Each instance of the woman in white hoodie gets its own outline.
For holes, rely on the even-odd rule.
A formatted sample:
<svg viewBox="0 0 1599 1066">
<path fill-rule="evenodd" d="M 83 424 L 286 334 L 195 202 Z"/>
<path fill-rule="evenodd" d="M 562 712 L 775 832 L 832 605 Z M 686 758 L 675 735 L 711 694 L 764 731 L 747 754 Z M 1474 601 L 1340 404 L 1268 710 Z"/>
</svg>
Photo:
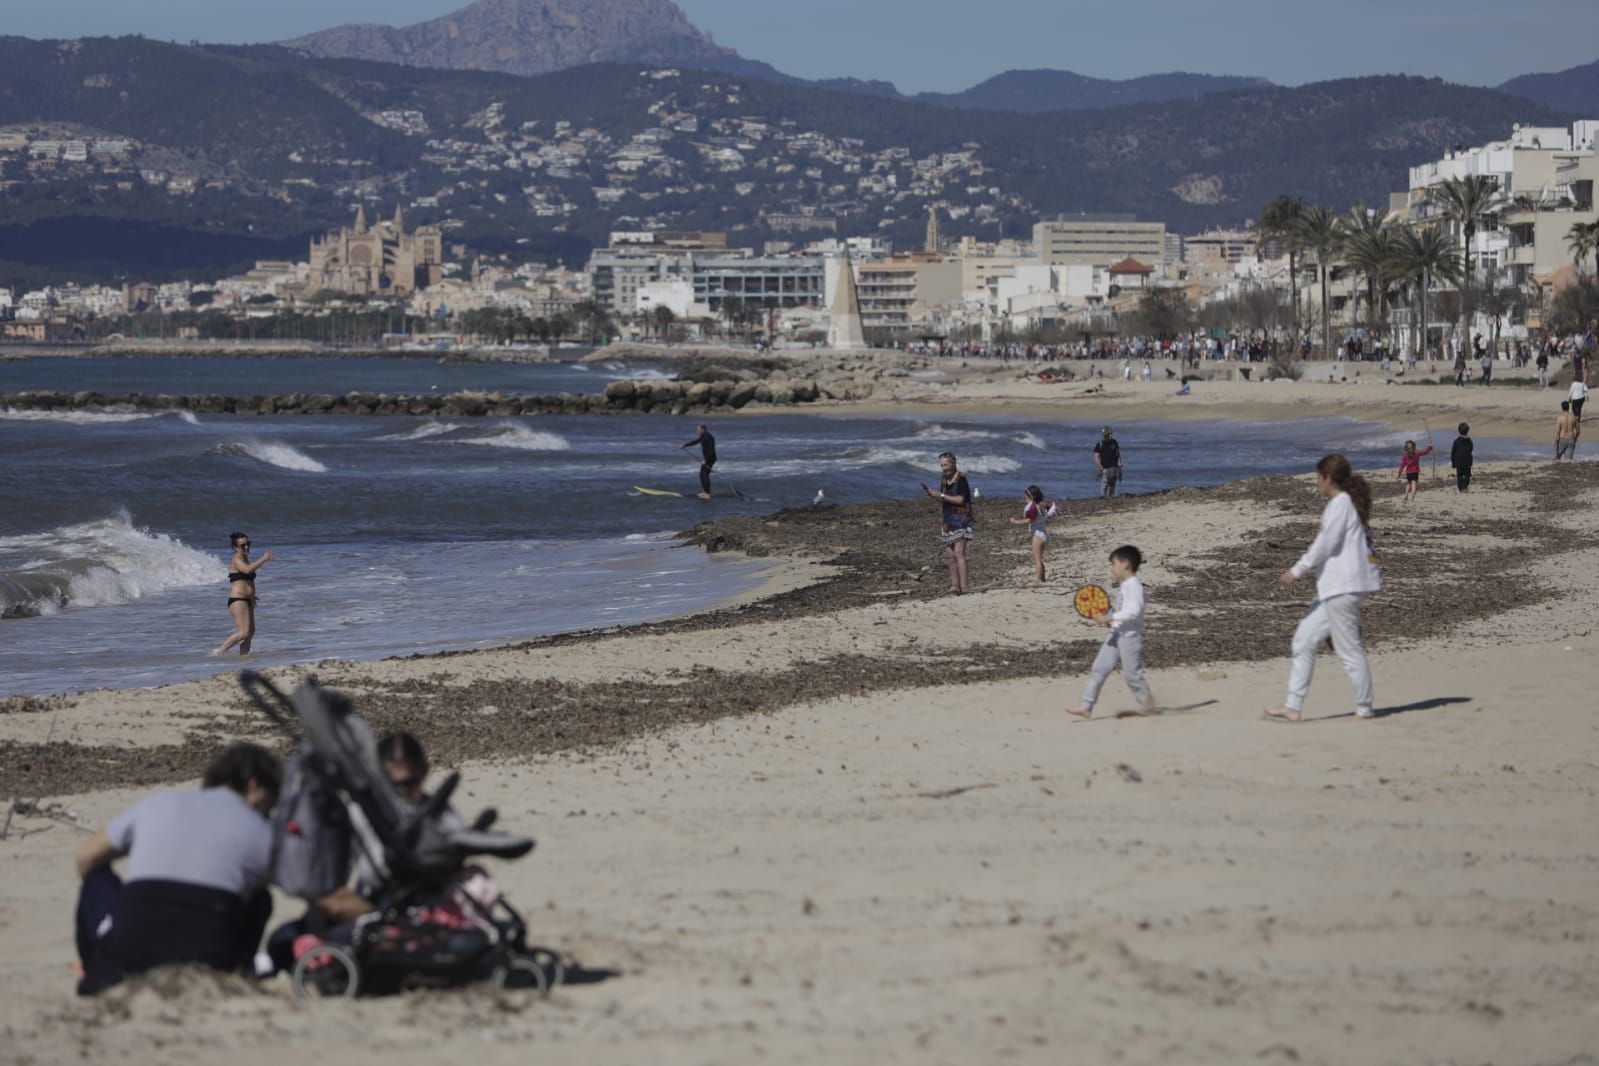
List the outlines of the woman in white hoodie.
<svg viewBox="0 0 1599 1066">
<path fill-rule="evenodd" d="M 1355 689 L 1355 714 L 1362 719 L 1374 717 L 1372 676 L 1360 635 L 1359 612 L 1364 599 L 1380 589 L 1380 574 L 1368 527 L 1372 497 L 1368 482 L 1353 472 L 1349 460 L 1339 453 L 1325 456 L 1317 465 L 1317 485 L 1326 503 L 1317 537 L 1302 558 L 1279 578 L 1284 587 L 1313 570 L 1317 572 L 1317 595 L 1298 627 L 1293 638 L 1293 663 L 1285 705 L 1265 710 L 1268 717 L 1288 721 L 1300 721 L 1303 704 L 1310 685 L 1319 648 L 1329 636 Z"/>
</svg>

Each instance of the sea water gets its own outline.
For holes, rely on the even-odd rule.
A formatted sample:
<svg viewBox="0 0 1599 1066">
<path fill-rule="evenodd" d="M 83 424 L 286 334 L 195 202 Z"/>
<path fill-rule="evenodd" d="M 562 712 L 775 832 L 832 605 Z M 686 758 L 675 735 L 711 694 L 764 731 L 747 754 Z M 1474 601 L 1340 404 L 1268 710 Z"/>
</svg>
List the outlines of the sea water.
<svg viewBox="0 0 1599 1066">
<path fill-rule="evenodd" d="M 712 420 L 719 451 L 712 502 L 699 501 L 694 417 L 561 415 L 500 419 L 326 416 L 285 418 L 121 411 L 13 412 L 0 411 L 0 694 L 61 692 L 101 686 L 141 686 L 206 676 L 232 665 L 206 656 L 233 628 L 225 606 L 229 532 L 241 531 L 279 556 L 260 571 L 258 631 L 251 662 L 261 665 L 475 647 L 557 632 L 657 619 L 705 607 L 758 585 L 771 563 L 707 555 L 672 536 L 708 518 L 797 506 L 915 497 L 937 474 L 937 454 L 952 449 L 982 497 L 1011 499 L 1036 482 L 1052 497 L 1087 497 L 1097 492 L 1092 452 L 1100 424 L 1065 420 L 764 413 Z M 1127 492 L 1219 483 L 1253 475 L 1306 472 L 1326 451 L 1343 450 L 1360 466 L 1391 468 L 1407 434 L 1348 419 L 1316 419 L 1277 424 L 1214 421 L 1118 423 Z M 1482 440 L 1481 459 L 1535 453 L 1514 443 Z M 639 495 L 634 486 L 680 492 L 682 496 Z"/>
</svg>

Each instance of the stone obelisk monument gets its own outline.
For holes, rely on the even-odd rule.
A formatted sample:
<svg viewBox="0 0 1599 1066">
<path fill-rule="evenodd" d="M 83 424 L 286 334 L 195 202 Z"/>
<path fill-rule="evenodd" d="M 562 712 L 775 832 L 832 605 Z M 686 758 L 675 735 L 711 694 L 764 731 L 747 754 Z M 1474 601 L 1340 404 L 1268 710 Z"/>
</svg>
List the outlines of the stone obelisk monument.
<svg viewBox="0 0 1599 1066">
<path fill-rule="evenodd" d="M 833 297 L 828 342 L 828 347 L 836 349 L 864 349 L 869 347 L 864 337 L 856 284 L 850 258 L 846 255 L 840 263 Z"/>
</svg>

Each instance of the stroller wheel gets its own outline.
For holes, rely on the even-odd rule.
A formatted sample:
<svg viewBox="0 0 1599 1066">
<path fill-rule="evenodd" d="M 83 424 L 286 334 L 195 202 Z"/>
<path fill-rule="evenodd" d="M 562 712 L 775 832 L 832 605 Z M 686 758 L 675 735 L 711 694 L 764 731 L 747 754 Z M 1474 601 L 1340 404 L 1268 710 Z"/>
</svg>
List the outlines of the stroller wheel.
<svg viewBox="0 0 1599 1066">
<path fill-rule="evenodd" d="M 526 949 L 524 957 L 531 960 L 542 969 L 545 975 L 547 988 L 552 990 L 563 986 L 566 974 L 566 968 L 564 960 L 560 954 L 548 948 L 533 946 Z"/>
<path fill-rule="evenodd" d="M 549 978 L 544 968 L 532 958 L 527 956 L 511 956 L 495 966 L 491 977 L 498 988 L 508 990 L 533 990 L 542 995 L 548 993 L 550 986 Z"/>
<path fill-rule="evenodd" d="M 311 948 L 297 959 L 292 972 L 292 986 L 296 998 L 303 1000 L 314 998 L 354 998 L 360 989 L 360 967 L 349 948 L 331 944 L 322 944 Z"/>
</svg>

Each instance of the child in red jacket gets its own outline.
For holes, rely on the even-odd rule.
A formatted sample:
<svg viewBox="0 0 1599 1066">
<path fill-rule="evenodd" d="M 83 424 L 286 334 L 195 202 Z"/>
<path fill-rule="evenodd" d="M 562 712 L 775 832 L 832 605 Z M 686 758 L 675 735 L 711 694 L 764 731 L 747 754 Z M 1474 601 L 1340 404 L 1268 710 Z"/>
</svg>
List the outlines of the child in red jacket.
<svg viewBox="0 0 1599 1066">
<path fill-rule="evenodd" d="M 1420 458 L 1429 454 L 1434 450 L 1430 443 L 1426 449 L 1418 452 L 1414 440 L 1406 440 L 1397 475 L 1406 481 L 1403 501 L 1408 502 L 1414 498 L 1419 491 Z"/>
</svg>

